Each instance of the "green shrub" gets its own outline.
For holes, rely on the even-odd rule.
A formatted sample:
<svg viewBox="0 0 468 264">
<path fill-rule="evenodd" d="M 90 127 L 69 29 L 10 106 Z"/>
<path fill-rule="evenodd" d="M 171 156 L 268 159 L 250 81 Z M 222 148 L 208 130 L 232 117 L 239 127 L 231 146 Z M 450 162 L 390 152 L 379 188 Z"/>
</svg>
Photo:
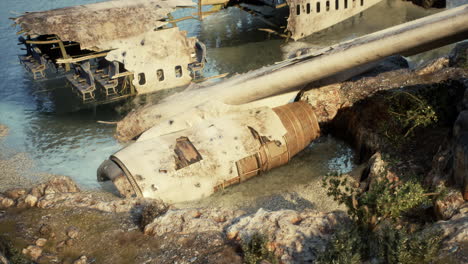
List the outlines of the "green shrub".
<svg viewBox="0 0 468 264">
<path fill-rule="evenodd" d="M 418 183 L 411 181 L 403 183 L 397 181 L 392 183 L 385 177 L 379 177 L 375 179 L 369 191 L 364 192 L 358 187 L 350 185 L 347 178 L 336 174 L 332 174 L 323 179 L 323 186 L 327 188 L 327 195 L 331 196 L 336 201 L 346 206 L 349 215 L 359 224 L 372 229 L 381 221 L 387 219 L 397 220 L 403 212 L 429 201 L 428 197 L 425 195 L 423 187 Z"/>
<path fill-rule="evenodd" d="M 244 263 L 251 264 L 258 264 L 262 261 L 265 260 L 272 264 L 278 263 L 278 260 L 274 253 L 268 250 L 267 244 L 268 242 L 267 238 L 260 234 L 256 233 L 252 237 L 247 243 L 242 244 L 242 248 L 244 255 Z"/>
<path fill-rule="evenodd" d="M 0 235 L 0 250 L 4 255 L 9 260 L 11 264 L 28 264 L 33 263 L 25 257 L 13 244 L 11 240 L 6 237 L 7 236 Z"/>
<path fill-rule="evenodd" d="M 413 181 L 402 182 L 398 181 L 390 181 L 382 175 L 373 180 L 371 188 L 365 192 L 349 183 L 348 178 L 335 174 L 324 177 L 323 184 L 327 189 L 328 194 L 341 204 L 346 204 L 349 216 L 354 220 L 352 226 L 346 226 L 336 232 L 330 240 L 325 251 L 318 256 L 318 263 L 331 263 L 335 264 L 348 263 L 359 263 L 365 260 L 372 260 L 378 263 L 401 263 L 405 264 L 422 263 L 430 263 L 437 255 L 441 240 L 440 232 L 432 231 L 421 231 L 412 233 L 401 227 L 403 220 L 401 216 L 410 210 L 430 201 L 423 188 L 420 184 Z"/>
<path fill-rule="evenodd" d="M 362 240 L 359 229 L 354 225 L 346 225 L 336 231 L 332 236 L 327 246 L 326 250 L 318 254 L 316 263 L 319 264 L 356 264 L 361 263 L 361 252 L 364 251 L 363 246 L 366 242 Z"/>
<path fill-rule="evenodd" d="M 391 225 L 384 225 L 381 229 L 374 233 L 373 242 L 370 251 L 379 261 L 379 263 L 390 263 L 413 264 L 431 263 L 437 256 L 438 251 L 440 247 L 441 237 L 442 237 L 439 231 L 435 230 L 421 231 L 413 233 L 409 233 L 406 229 L 397 229 Z"/>
</svg>

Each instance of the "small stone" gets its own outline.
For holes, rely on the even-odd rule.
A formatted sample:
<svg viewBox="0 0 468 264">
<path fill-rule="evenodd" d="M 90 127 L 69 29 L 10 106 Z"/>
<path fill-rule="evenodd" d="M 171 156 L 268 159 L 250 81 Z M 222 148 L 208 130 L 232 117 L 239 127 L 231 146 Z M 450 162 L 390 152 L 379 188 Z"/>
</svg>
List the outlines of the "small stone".
<svg viewBox="0 0 468 264">
<path fill-rule="evenodd" d="M 227 221 L 226 217 L 225 216 L 221 216 L 219 215 L 214 217 L 213 216 L 213 220 L 218 223 L 223 223 Z"/>
<path fill-rule="evenodd" d="M 56 248 L 57 252 L 62 252 L 64 247 L 65 247 L 65 241 L 61 241 L 57 244 Z"/>
<path fill-rule="evenodd" d="M 34 207 L 36 204 L 38 200 L 38 198 L 30 194 L 28 194 L 25 199 L 25 204 L 29 207 Z"/>
<path fill-rule="evenodd" d="M 65 244 L 68 246 L 73 246 L 75 242 L 74 243 L 74 239 L 70 239 L 72 238 L 68 239 L 65 241 Z"/>
<path fill-rule="evenodd" d="M 464 199 L 461 194 L 457 191 L 453 192 L 442 199 L 436 201 L 434 206 L 435 214 L 438 220 L 447 220 L 449 219 L 458 212 L 459 208 L 464 204 Z"/>
<path fill-rule="evenodd" d="M 291 224 L 296 225 L 300 224 L 301 223 L 303 219 L 299 216 L 296 216 L 294 217 L 290 220 Z"/>
<path fill-rule="evenodd" d="M 192 214 L 193 218 L 201 218 L 199 217 L 203 214 L 199 211 L 196 211 Z"/>
<path fill-rule="evenodd" d="M 73 262 L 73 264 L 87 264 L 87 257 L 84 255 L 82 256 L 78 259 Z"/>
<path fill-rule="evenodd" d="M 64 176 L 58 176 L 54 178 L 45 183 L 44 194 L 65 193 L 69 193 L 80 192 L 80 190 L 76 184 L 71 178 Z"/>
<path fill-rule="evenodd" d="M 3 194 L 6 194 L 4 195 L 12 199 L 17 199 L 23 196 L 27 193 L 26 190 L 27 189 L 20 188 L 17 188 L 8 190 Z"/>
<path fill-rule="evenodd" d="M 232 231 L 227 233 L 227 237 L 229 240 L 233 240 L 238 238 L 238 233 L 240 232 L 236 231 Z"/>
<path fill-rule="evenodd" d="M 46 236 L 50 236 L 51 232 L 52 234 L 52 230 L 50 226 L 51 225 L 45 224 L 44 224 L 40 227 L 39 232 L 40 234 Z"/>
<path fill-rule="evenodd" d="M 58 256 L 51 254 L 45 254 L 41 256 L 40 256 L 37 261 L 38 264 L 46 264 L 55 263 L 59 263 L 59 259 Z"/>
<path fill-rule="evenodd" d="M 44 194 L 45 188 L 45 184 L 40 184 L 36 186 L 31 189 L 30 194 L 38 198 L 42 197 Z"/>
<path fill-rule="evenodd" d="M 78 228 L 77 228 L 73 226 L 72 226 L 67 229 L 66 233 L 69 238 L 76 239 L 78 236 L 79 232 Z"/>
<path fill-rule="evenodd" d="M 43 238 L 38 238 L 40 239 L 37 239 L 35 243 L 37 246 L 42 247 L 47 243 L 47 239 Z"/>
<path fill-rule="evenodd" d="M 15 201 L 13 199 L 1 196 L 0 197 L 0 207 L 1 209 L 5 209 L 11 207 L 15 204 Z"/>
<path fill-rule="evenodd" d="M 37 260 L 42 254 L 42 249 L 39 247 L 34 245 L 30 245 L 25 249 L 23 249 L 23 254 L 30 256 L 33 260 Z"/>
<path fill-rule="evenodd" d="M 26 208 L 28 207 L 25 201 L 25 198 L 23 197 L 21 197 L 17 199 L 16 203 L 16 207 L 19 208 Z"/>
</svg>

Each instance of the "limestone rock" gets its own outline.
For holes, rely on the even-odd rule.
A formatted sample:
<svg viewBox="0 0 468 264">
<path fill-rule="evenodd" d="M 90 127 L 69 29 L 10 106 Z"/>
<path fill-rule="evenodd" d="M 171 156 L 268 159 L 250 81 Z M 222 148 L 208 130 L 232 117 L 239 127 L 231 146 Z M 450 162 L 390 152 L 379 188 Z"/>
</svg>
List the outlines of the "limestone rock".
<svg viewBox="0 0 468 264">
<path fill-rule="evenodd" d="M 87 257 L 83 255 L 84 256 L 82 256 L 78 259 L 73 262 L 73 264 L 87 264 L 88 260 Z"/>
<path fill-rule="evenodd" d="M 237 211 L 215 208 L 213 209 L 190 209 L 170 210 L 164 215 L 153 220 L 153 222 L 147 225 L 144 229 L 144 233 L 147 235 L 151 235 L 162 236 L 168 233 L 191 233 L 214 232 L 223 232 L 223 229 L 231 223 L 235 219 L 244 214 L 244 212 L 239 210 Z"/>
<path fill-rule="evenodd" d="M 446 67 L 448 67 L 449 63 L 449 59 L 444 57 L 433 60 L 433 61 L 430 62 L 421 69 L 417 70 L 416 73 L 416 74 L 421 75 L 431 74 Z"/>
<path fill-rule="evenodd" d="M 70 239 L 72 238 L 68 239 L 65 241 L 65 243 L 68 247 L 69 245 L 69 247 L 74 245 L 75 244 L 74 239 Z"/>
<path fill-rule="evenodd" d="M 435 203 L 434 208 L 437 219 L 442 220 L 448 220 L 454 215 L 458 213 L 458 209 L 463 205 L 464 201 L 463 197 L 459 191 L 456 191 L 451 193 L 442 199 L 437 200 Z"/>
<path fill-rule="evenodd" d="M 40 247 L 33 245 L 31 245 L 24 249 L 23 249 L 22 253 L 30 257 L 34 260 L 37 260 L 42 254 L 42 249 Z"/>
<path fill-rule="evenodd" d="M 462 248 L 461 252 L 468 250 L 466 243 L 468 240 L 468 203 L 464 203 L 459 209 L 459 213 L 453 216 L 450 220 L 444 221 L 442 220 L 435 223 L 435 224 L 431 227 L 442 231 L 443 240 L 442 243 L 442 252 L 449 252 L 456 248 Z M 464 257 L 467 258 L 466 253 Z"/>
<path fill-rule="evenodd" d="M 240 218 L 237 222 L 227 228 L 227 238 L 239 240 L 243 243 L 247 243 L 251 239 L 253 235 L 258 233 L 264 235 L 268 240 L 268 246 L 276 255 L 280 257 L 282 263 L 313 263 L 316 257 L 316 252 L 324 249 L 330 236 L 338 225 L 348 221 L 349 220 L 344 212 L 337 212 L 325 213 L 308 210 L 301 212 L 290 210 L 283 210 L 271 212 L 261 209 L 252 215 Z"/>
<path fill-rule="evenodd" d="M 5 191 L 4 195 L 7 197 L 15 200 L 23 196 L 27 193 L 26 189 L 20 188 L 14 188 L 16 189 L 12 189 Z"/>
<path fill-rule="evenodd" d="M 40 198 L 37 204 L 37 207 L 42 208 L 53 208 L 76 207 L 94 209 L 106 212 L 127 212 L 135 208 L 140 206 L 146 200 L 137 198 L 133 199 L 117 199 L 110 201 L 104 201 L 99 197 L 91 193 L 83 193 L 79 192 L 77 193 L 63 193 L 47 194 Z"/>
<path fill-rule="evenodd" d="M 0 139 L 8 135 L 9 128 L 6 126 L 2 124 L 0 124 Z"/>
<path fill-rule="evenodd" d="M 5 257 L 1 251 L 0 252 L 0 264 L 10 264 L 10 263 L 6 257 Z"/>
<path fill-rule="evenodd" d="M 364 171 L 361 177 L 361 183 L 362 181 L 361 187 L 366 190 L 371 189 L 373 184 L 381 179 L 386 178 L 391 182 L 398 181 L 398 177 L 392 172 L 388 169 L 388 165 L 382 158 L 381 153 L 377 152 L 369 159 L 367 167 Z"/>
<path fill-rule="evenodd" d="M 37 239 L 35 243 L 37 246 L 42 247 L 47 243 L 47 239 L 43 238 L 38 238 L 40 239 Z"/>
<path fill-rule="evenodd" d="M 453 166 L 454 180 L 456 184 L 462 187 L 463 196 L 465 200 L 468 200 L 468 109 L 460 113 L 455 123 L 453 132 L 454 136 L 454 143 L 453 152 L 454 164 Z"/>
<path fill-rule="evenodd" d="M 40 234 L 46 236 L 50 236 L 52 232 L 52 230 L 50 226 L 51 225 L 45 224 L 44 224 L 40 227 L 39 232 Z"/>
<path fill-rule="evenodd" d="M 449 54 L 450 64 L 451 67 L 468 67 L 468 41 L 463 41 L 465 42 L 458 43 L 455 47 Z"/>
<path fill-rule="evenodd" d="M 5 209 L 11 207 L 15 205 L 15 201 L 13 199 L 6 197 L 2 195 L 0 195 L 0 209 Z"/>
<path fill-rule="evenodd" d="M 38 198 L 42 197 L 45 193 L 46 184 L 40 184 L 35 186 L 30 190 L 30 194 Z"/>
<path fill-rule="evenodd" d="M 45 264 L 56 263 L 60 263 L 58 256 L 54 255 L 55 254 L 50 254 L 46 253 L 39 257 L 37 261 L 38 264 Z"/>
<path fill-rule="evenodd" d="M 44 190 L 44 194 L 63 193 L 71 193 L 80 192 L 80 190 L 76 184 L 71 178 L 64 176 L 57 176 L 45 183 L 46 186 Z"/>
<path fill-rule="evenodd" d="M 28 194 L 25 198 L 24 200 L 25 204 L 29 207 L 34 207 L 36 204 L 38 199 L 37 197 L 30 194 Z"/>
<path fill-rule="evenodd" d="M 66 230 L 66 234 L 69 238 L 73 239 L 76 239 L 78 237 L 79 233 L 79 231 L 77 227 L 72 226 L 70 227 Z"/>
</svg>

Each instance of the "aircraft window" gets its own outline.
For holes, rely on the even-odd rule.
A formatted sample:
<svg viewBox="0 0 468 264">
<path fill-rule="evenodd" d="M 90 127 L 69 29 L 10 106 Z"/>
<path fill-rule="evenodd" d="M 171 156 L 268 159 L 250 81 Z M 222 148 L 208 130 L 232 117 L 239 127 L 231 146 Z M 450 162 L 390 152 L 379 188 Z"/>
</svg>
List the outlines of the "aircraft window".
<svg viewBox="0 0 468 264">
<path fill-rule="evenodd" d="M 158 69 L 157 72 L 157 77 L 159 82 L 164 81 L 165 77 L 164 79 L 164 71 L 162 69 Z"/>
<path fill-rule="evenodd" d="M 176 78 L 178 78 L 182 77 L 183 73 L 182 71 L 182 67 L 179 65 L 180 66 L 176 66 L 175 69 L 175 74 Z"/>
<path fill-rule="evenodd" d="M 139 73 L 138 75 L 138 79 L 139 85 L 145 85 L 146 82 L 145 75 L 144 73 Z"/>
<path fill-rule="evenodd" d="M 310 3 L 307 3 L 306 8 L 306 13 L 309 14 L 310 14 Z"/>
<path fill-rule="evenodd" d="M 344 0 L 344 8 L 347 9 L 348 7 L 348 0 Z"/>
<path fill-rule="evenodd" d="M 338 10 L 339 8 L 339 0 L 335 0 L 335 9 Z"/>
<path fill-rule="evenodd" d="M 326 11 L 329 11 L 330 9 L 330 1 L 326 1 Z"/>
<path fill-rule="evenodd" d="M 317 13 L 320 13 L 320 2 L 317 2 L 316 5 L 316 9 Z"/>
<path fill-rule="evenodd" d="M 297 15 L 300 15 L 300 5 L 297 5 L 296 10 Z"/>
</svg>

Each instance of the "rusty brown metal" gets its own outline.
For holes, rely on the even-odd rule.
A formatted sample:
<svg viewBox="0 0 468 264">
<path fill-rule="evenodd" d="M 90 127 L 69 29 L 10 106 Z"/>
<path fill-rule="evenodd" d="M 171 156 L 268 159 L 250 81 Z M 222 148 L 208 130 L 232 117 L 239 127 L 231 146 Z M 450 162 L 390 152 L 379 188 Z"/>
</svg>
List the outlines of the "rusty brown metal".
<svg viewBox="0 0 468 264">
<path fill-rule="evenodd" d="M 288 163 L 292 157 L 309 145 L 312 141 L 320 136 L 320 128 L 312 106 L 306 102 L 301 101 L 274 108 L 272 109 L 280 119 L 287 131 L 283 137 L 286 144 L 283 144 L 279 141 L 270 141 L 268 138 L 261 135 L 254 129 L 249 127 L 253 137 L 260 142 L 260 147 L 257 153 L 239 160 L 236 163 L 238 176 L 225 181 L 213 187 L 215 192 L 223 189 L 231 185 L 240 183 L 260 174 L 261 172 L 265 172 Z"/>
<path fill-rule="evenodd" d="M 273 109 L 280 119 L 288 132 L 285 136 L 289 158 L 295 155 L 307 146 L 313 140 L 317 138 L 320 134 L 320 128 L 312 107 L 310 104 L 301 101 L 274 108 Z"/>
<path fill-rule="evenodd" d="M 176 155 L 175 159 L 176 163 L 176 170 L 186 167 L 203 159 L 199 152 L 197 150 L 189 139 L 188 137 L 181 137 L 176 140 L 176 145 L 174 151 Z"/>
</svg>

